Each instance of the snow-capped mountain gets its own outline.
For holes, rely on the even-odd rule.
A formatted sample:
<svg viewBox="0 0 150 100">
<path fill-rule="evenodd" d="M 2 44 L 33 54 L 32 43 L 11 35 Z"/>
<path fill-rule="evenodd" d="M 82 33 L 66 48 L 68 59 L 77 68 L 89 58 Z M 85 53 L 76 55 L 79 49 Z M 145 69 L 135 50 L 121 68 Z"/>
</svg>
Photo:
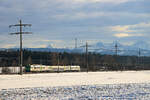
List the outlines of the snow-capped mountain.
<svg viewBox="0 0 150 100">
<path fill-rule="evenodd" d="M 131 45 L 124 45 L 118 42 L 117 42 L 108 43 L 98 42 L 94 44 L 89 47 L 89 52 L 95 52 L 103 54 L 115 55 L 116 53 L 116 48 L 117 50 L 117 54 L 120 55 L 128 55 L 133 56 L 131 55 L 136 55 L 136 56 L 140 54 L 140 56 L 150 56 L 150 47 L 149 43 L 142 41 L 138 41 L 136 42 Z M 77 53 L 81 53 L 85 52 L 85 47 L 83 48 L 78 48 L 74 49 L 68 48 L 54 48 L 50 45 L 49 45 L 45 48 L 24 48 L 24 49 L 32 51 L 36 51 L 49 52 L 62 52 Z M 1 51 L 8 50 L 19 50 L 19 48 L 13 48 L 9 49 L 5 48 L 0 48 Z"/>
<path fill-rule="evenodd" d="M 95 44 L 94 44 L 93 48 L 94 46 L 97 50 L 95 51 L 98 52 L 102 54 L 116 54 L 116 50 L 117 48 L 117 53 L 120 55 L 139 55 L 139 51 L 140 53 L 140 55 L 143 56 L 150 56 L 150 44 L 144 41 L 138 41 L 133 44 L 131 45 L 124 45 L 118 42 L 109 43 L 105 43 L 99 42 Z M 98 49 L 99 47 L 99 51 Z M 99 44 L 101 45 L 98 45 Z"/>
</svg>

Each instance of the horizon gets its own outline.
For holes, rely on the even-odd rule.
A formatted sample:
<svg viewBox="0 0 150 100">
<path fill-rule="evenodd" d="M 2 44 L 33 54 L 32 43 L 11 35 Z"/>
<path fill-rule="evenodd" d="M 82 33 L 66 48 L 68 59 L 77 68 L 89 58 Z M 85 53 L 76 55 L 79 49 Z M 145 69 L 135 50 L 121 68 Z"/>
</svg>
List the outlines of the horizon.
<svg viewBox="0 0 150 100">
<path fill-rule="evenodd" d="M 137 41 L 133 43 L 129 44 L 124 44 L 117 41 L 107 42 L 105 42 L 99 41 L 92 44 L 88 44 L 93 47 L 94 46 L 99 47 L 101 47 L 97 45 L 100 43 L 104 46 L 107 47 L 112 46 L 113 47 L 114 46 L 115 47 L 116 42 L 118 45 L 127 46 L 131 46 L 131 47 L 135 45 L 140 46 L 141 46 L 141 43 L 146 44 L 150 44 L 150 43 L 149 43 L 145 41 Z M 49 44 L 45 47 L 22 47 L 25 48 L 48 48 L 61 49 L 75 49 L 75 43 L 74 44 L 72 47 L 53 47 L 53 46 Z M 19 45 L 15 47 L 5 48 L 0 48 L 3 49 L 7 49 L 20 48 Z M 78 47 L 76 49 L 78 48 L 78 49 L 82 47 L 79 47 L 85 45 L 86 44 L 80 45 L 77 44 Z M 142 47 L 139 49 L 144 49 Z M 79 44 L 81 44 L 80 42 Z"/>
</svg>

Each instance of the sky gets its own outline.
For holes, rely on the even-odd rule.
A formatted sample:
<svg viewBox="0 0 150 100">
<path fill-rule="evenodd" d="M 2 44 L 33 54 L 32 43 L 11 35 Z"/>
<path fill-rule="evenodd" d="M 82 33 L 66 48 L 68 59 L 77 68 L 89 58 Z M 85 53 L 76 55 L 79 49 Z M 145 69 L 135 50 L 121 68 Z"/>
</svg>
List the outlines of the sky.
<svg viewBox="0 0 150 100">
<path fill-rule="evenodd" d="M 20 30 L 14 27 L 10 28 L 7 26 L 11 25 L 18 24 L 20 19 L 21 19 L 24 24 L 32 24 L 32 27 L 24 27 L 22 31 L 32 31 L 34 34 L 23 35 L 23 47 L 30 48 L 42 48 L 50 46 L 58 48 L 73 48 L 75 43 L 75 38 L 79 39 L 78 40 L 78 45 L 83 45 L 86 41 L 92 44 L 99 42 L 99 41 L 107 43 L 109 42 L 118 41 L 123 44 L 132 44 L 137 41 L 144 41 L 150 43 L 150 1 L 148 0 L 0 0 L 0 48 L 8 48 L 19 47 L 19 35 L 11 35 L 8 33 L 17 32 Z"/>
</svg>

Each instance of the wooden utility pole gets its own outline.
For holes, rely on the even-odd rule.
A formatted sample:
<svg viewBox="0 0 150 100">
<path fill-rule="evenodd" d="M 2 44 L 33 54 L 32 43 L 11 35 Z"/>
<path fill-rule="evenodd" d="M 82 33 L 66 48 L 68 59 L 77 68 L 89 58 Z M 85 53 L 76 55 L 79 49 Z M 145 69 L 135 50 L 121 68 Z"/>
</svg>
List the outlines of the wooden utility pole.
<svg viewBox="0 0 150 100">
<path fill-rule="evenodd" d="M 20 29 L 20 32 L 12 33 L 9 34 L 14 35 L 15 34 L 16 35 L 20 34 L 20 73 L 22 76 L 23 72 L 23 67 L 22 69 L 23 63 L 23 57 L 22 44 L 22 34 L 33 34 L 30 32 L 24 32 L 22 31 L 22 27 L 31 26 L 31 24 L 22 24 L 22 21 L 20 19 L 19 24 L 11 25 L 9 25 L 9 28 L 14 27 L 18 27 L 19 25 Z"/>
</svg>

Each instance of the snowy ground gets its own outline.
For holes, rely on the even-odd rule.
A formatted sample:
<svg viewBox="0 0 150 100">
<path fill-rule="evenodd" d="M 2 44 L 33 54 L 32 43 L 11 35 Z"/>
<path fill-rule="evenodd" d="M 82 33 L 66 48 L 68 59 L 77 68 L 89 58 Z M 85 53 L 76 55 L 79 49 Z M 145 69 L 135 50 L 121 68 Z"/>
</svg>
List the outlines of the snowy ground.
<svg viewBox="0 0 150 100">
<path fill-rule="evenodd" d="M 92 85 L 74 86 L 56 87 L 47 87 L 29 88 L 13 89 L 1 90 L 0 92 L 0 96 L 2 100 L 149 100 L 150 98 L 150 84 L 137 84 L 131 83 L 129 84 L 121 84 L 107 85 Z"/>
<path fill-rule="evenodd" d="M 102 99 L 118 99 L 120 100 L 125 99 L 129 100 L 138 99 L 149 100 L 150 98 L 150 71 L 128 71 L 124 72 L 93 72 L 85 73 L 87 72 L 73 73 L 60 73 L 38 74 L 28 74 L 20 76 L 21 75 L 0 75 L 0 100 L 14 100 L 14 99 L 18 100 L 22 99 L 31 100 L 29 99 L 36 100 L 44 100 L 48 99 L 53 100 L 85 100 L 89 99 L 93 100 Z"/>
<path fill-rule="evenodd" d="M 41 87 L 46 86 L 44 87 L 55 86 L 65 86 L 80 85 L 84 85 L 109 84 L 129 83 L 150 83 L 150 71 L 128 71 L 126 72 L 93 72 L 85 73 L 87 72 L 71 73 L 59 73 L 33 74 L 25 74 L 21 76 L 22 75 L 0 75 L 0 89 L 17 88 L 34 87 Z"/>
</svg>

